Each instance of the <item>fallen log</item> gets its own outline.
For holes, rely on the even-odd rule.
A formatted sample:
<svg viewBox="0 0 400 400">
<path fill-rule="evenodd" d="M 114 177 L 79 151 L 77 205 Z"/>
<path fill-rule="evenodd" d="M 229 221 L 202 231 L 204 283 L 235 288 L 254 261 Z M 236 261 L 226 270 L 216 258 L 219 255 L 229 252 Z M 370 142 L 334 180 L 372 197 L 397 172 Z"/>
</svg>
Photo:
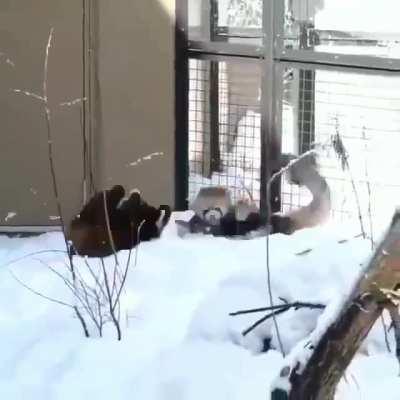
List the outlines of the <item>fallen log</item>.
<svg viewBox="0 0 400 400">
<path fill-rule="evenodd" d="M 343 305 L 332 321 L 321 334 L 312 336 L 311 342 L 301 354 L 289 355 L 290 362 L 281 371 L 279 378 L 273 386 L 271 394 L 271 400 L 333 400 L 337 386 L 358 349 L 385 307 L 393 309 L 393 305 L 397 305 L 398 294 L 397 290 L 400 286 L 400 211 L 396 211 L 389 228 L 364 268 L 348 297 L 343 301 Z"/>
</svg>

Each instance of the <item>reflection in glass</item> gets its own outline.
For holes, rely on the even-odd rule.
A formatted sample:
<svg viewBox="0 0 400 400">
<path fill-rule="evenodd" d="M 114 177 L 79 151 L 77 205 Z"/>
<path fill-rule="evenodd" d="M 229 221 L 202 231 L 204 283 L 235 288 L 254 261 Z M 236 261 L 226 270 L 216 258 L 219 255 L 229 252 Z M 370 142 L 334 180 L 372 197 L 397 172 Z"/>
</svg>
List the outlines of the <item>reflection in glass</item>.
<svg viewBox="0 0 400 400">
<path fill-rule="evenodd" d="M 344 1 L 334 0 L 285 0 L 284 37 L 284 48 L 289 49 L 303 49 L 323 52 L 347 54 L 366 55 L 388 58 L 400 58 L 400 29 L 398 21 L 398 16 L 400 12 L 400 2 L 396 0 L 348 0 Z"/>
<path fill-rule="evenodd" d="M 191 40 L 220 41 L 225 41 L 231 43 L 238 43 L 261 44 L 262 32 L 262 18 L 263 0 L 189 0 L 189 36 Z"/>
</svg>

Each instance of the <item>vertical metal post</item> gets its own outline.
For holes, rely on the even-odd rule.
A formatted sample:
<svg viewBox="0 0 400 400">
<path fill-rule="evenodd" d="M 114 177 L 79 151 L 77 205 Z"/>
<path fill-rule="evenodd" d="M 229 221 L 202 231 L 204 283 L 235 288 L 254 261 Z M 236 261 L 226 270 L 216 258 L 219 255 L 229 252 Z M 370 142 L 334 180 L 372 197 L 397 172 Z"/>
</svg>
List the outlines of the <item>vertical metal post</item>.
<svg viewBox="0 0 400 400">
<path fill-rule="evenodd" d="M 98 146 L 101 135 L 96 134 L 101 131 L 101 117 L 99 101 L 99 95 L 98 64 L 99 28 L 99 3 L 93 0 L 84 0 L 82 4 L 83 9 L 82 32 L 83 47 L 82 51 L 84 76 L 83 81 L 84 88 L 82 96 L 86 98 L 82 107 L 82 128 L 84 132 L 84 139 L 86 143 L 84 148 L 85 156 L 85 180 L 84 189 L 86 193 L 86 198 L 91 196 L 97 190 L 96 179 L 100 174 L 101 163 L 97 160 L 97 153 L 94 148 Z"/>
<path fill-rule="evenodd" d="M 276 181 L 271 187 L 270 193 L 267 194 L 267 183 L 272 174 L 280 169 L 281 147 L 281 132 L 277 130 L 277 119 L 280 121 L 281 116 L 276 113 L 275 99 L 283 94 L 277 92 L 276 88 L 275 77 L 274 44 L 275 24 L 276 18 L 283 18 L 283 15 L 277 15 L 275 11 L 281 8 L 274 8 L 274 0 L 264 0 L 263 19 L 264 62 L 262 88 L 261 129 L 262 150 L 261 159 L 261 198 L 260 207 L 265 212 L 268 208 L 267 202 L 270 201 L 270 208 L 272 212 L 279 211 L 281 207 L 280 190 L 280 182 Z"/>
<path fill-rule="evenodd" d="M 187 209 L 189 165 L 188 166 L 189 156 L 188 151 L 189 147 L 188 128 L 188 114 L 189 74 L 188 43 L 188 0 L 176 0 L 176 5 L 175 46 L 175 146 L 175 206 L 176 210 L 183 210 Z"/>
<path fill-rule="evenodd" d="M 300 69 L 299 74 L 299 97 L 298 102 L 299 116 L 298 120 L 299 148 L 299 155 L 311 149 L 315 139 L 315 71 L 311 70 Z"/>
<path fill-rule="evenodd" d="M 88 174 L 88 170 L 90 170 L 88 145 L 89 141 L 89 131 L 87 128 L 86 119 L 90 98 L 88 95 L 88 83 L 89 71 L 87 59 L 89 47 L 89 42 L 90 32 L 88 28 L 89 26 L 90 11 L 88 7 L 88 0 L 82 0 L 82 23 L 81 27 L 82 47 L 82 100 L 80 112 L 81 113 L 80 117 L 82 133 L 82 139 L 83 145 L 82 149 L 83 167 L 82 198 L 82 204 L 84 205 L 90 195 L 90 184 L 89 180 L 91 179 L 90 174 Z"/>
<path fill-rule="evenodd" d="M 209 82 L 210 86 L 209 95 L 210 119 L 210 160 L 209 177 L 210 179 L 213 172 L 220 172 L 221 168 L 220 150 L 219 137 L 220 132 L 219 109 L 219 61 L 210 61 L 210 77 Z"/>
<path fill-rule="evenodd" d="M 299 148 L 299 154 L 302 154 L 310 149 L 315 140 L 315 115 L 314 111 L 315 107 L 315 70 L 310 70 L 300 69 L 299 74 L 299 97 L 298 102 L 299 116 L 298 120 Z M 314 46 L 314 38 L 312 34 L 314 26 L 313 16 L 307 14 L 307 21 L 300 21 L 300 48 L 304 50 L 311 50 Z"/>
<path fill-rule="evenodd" d="M 220 154 L 219 135 L 220 131 L 219 116 L 219 61 L 210 61 L 209 80 L 209 87 L 210 127 L 210 165 L 208 170 L 209 174 L 209 178 L 211 178 L 213 172 L 220 172 Z M 210 40 L 215 41 L 217 37 L 218 15 L 218 0 L 210 0 L 210 13 L 209 17 L 210 25 Z"/>
<path fill-rule="evenodd" d="M 217 36 L 218 18 L 218 0 L 209 0 L 210 4 L 210 6 L 209 4 L 210 10 L 209 17 L 210 41 L 214 41 L 217 40 Z"/>
</svg>

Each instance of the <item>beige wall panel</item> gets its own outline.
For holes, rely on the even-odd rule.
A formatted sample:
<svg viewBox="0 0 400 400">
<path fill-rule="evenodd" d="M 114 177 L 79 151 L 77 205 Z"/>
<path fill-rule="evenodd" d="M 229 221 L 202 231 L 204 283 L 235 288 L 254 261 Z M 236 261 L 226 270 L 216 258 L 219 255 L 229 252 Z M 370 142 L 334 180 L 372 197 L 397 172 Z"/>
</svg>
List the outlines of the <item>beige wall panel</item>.
<svg viewBox="0 0 400 400">
<path fill-rule="evenodd" d="M 99 124 L 95 140 L 96 162 L 96 181 L 98 187 L 106 188 L 115 183 L 121 183 L 128 189 L 139 188 L 146 200 L 152 203 L 167 203 L 173 206 L 174 194 L 174 30 L 174 1 L 140 0 L 99 0 L 98 71 L 99 92 L 100 96 L 98 112 Z M 149 160 L 143 160 L 134 166 L 129 164 L 155 152 L 162 152 L 163 156 L 156 156 Z"/>
<path fill-rule="evenodd" d="M 58 108 L 60 102 L 80 97 L 82 92 L 82 0 L 2 0 L 0 4 L 0 50 L 15 63 L 15 68 L 0 59 L 0 221 L 0 225 L 42 225 L 57 224 L 49 218 L 57 214 L 52 190 L 47 153 L 46 127 L 42 107 L 35 100 L 10 92 L 13 87 L 40 93 L 42 86 L 44 51 L 50 27 L 55 27 L 55 36 L 49 62 L 49 93 L 53 112 L 52 117 L 56 168 L 64 214 L 67 220 L 81 207 L 83 178 L 82 137 L 79 108 Z M 97 34 L 94 54 L 97 60 L 97 74 L 93 74 L 95 87 L 93 144 L 95 184 L 99 190 L 120 182 L 128 189 L 138 187 L 149 202 L 174 204 L 174 0 L 122 0 L 112 1 L 100 0 L 92 3 L 97 7 Z M 146 161 L 146 156 L 154 153 L 164 153 Z M 17 214 L 5 222 L 9 212 Z"/>
<path fill-rule="evenodd" d="M 4 52 L 15 64 L 15 68 L 5 62 L 4 55 L 0 61 L 0 225 L 50 225 L 58 222 L 50 220 L 50 216 L 57 215 L 52 189 L 47 152 L 47 138 L 43 110 L 37 101 L 11 92 L 11 88 L 20 88 L 37 93 L 41 93 L 45 47 L 50 28 L 54 26 L 54 44 L 49 61 L 49 95 L 53 111 L 52 125 L 54 142 L 56 167 L 64 213 L 68 217 L 80 207 L 82 196 L 82 139 L 79 108 L 59 108 L 58 103 L 82 96 L 82 57 L 81 24 L 82 6 L 80 0 L 1 0 L 0 5 L 0 52 Z M 16 212 L 16 216 L 5 222 L 8 212 Z"/>
</svg>

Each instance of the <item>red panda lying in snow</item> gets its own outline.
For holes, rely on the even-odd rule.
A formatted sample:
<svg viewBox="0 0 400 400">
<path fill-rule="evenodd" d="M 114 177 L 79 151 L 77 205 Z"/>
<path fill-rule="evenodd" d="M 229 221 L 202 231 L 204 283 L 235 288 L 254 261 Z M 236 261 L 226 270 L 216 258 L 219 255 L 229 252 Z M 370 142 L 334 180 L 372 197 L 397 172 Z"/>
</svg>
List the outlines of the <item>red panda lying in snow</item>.
<svg viewBox="0 0 400 400">
<path fill-rule="evenodd" d="M 325 179 L 319 174 L 316 161 L 315 154 L 310 154 L 296 161 L 289 169 L 289 178 L 292 183 L 306 186 L 313 196 L 312 200 L 308 205 L 283 213 L 276 213 L 272 215 L 269 222 L 267 217 L 262 215 L 253 201 L 239 200 L 236 204 L 232 204 L 230 193 L 228 189 L 223 187 L 202 187 L 190 207 L 196 213 L 189 222 L 176 221 L 183 235 L 186 231 L 194 233 L 198 232 L 209 233 L 215 236 L 242 236 L 255 231 L 266 231 L 270 222 L 270 233 L 278 233 L 291 234 L 300 229 L 316 226 L 324 222 L 328 219 L 331 207 L 330 189 Z M 287 164 L 292 156 L 288 156 L 285 160 Z"/>
<path fill-rule="evenodd" d="M 132 192 L 129 198 L 123 202 L 125 191 L 122 186 L 116 185 L 110 190 L 103 191 L 95 194 L 71 222 L 68 234 L 69 238 L 72 242 L 72 249 L 74 253 L 94 257 L 103 257 L 123 249 L 129 249 L 135 246 L 141 241 L 147 241 L 159 237 L 163 229 L 168 222 L 171 214 L 170 206 L 161 206 L 157 209 L 149 205 L 143 200 L 138 192 Z M 107 208 L 107 216 L 104 209 Z"/>
</svg>

